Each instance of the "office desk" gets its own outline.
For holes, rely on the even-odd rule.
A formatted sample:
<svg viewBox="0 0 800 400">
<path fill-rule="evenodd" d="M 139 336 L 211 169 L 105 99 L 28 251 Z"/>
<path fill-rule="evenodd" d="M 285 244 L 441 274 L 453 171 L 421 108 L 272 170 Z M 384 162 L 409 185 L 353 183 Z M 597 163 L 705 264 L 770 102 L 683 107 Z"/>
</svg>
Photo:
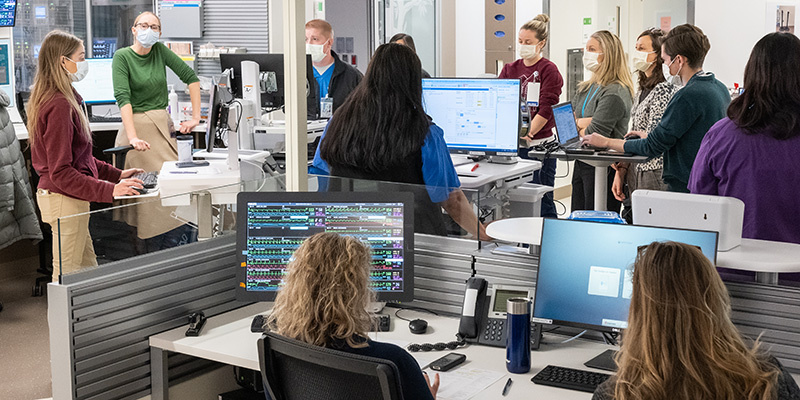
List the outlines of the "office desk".
<svg viewBox="0 0 800 400">
<path fill-rule="evenodd" d="M 519 218 L 509 218 L 493 222 L 486 227 L 486 233 L 493 238 L 505 241 L 519 243 L 529 244 L 539 246 L 541 243 L 541 237 L 543 221 L 543 217 L 523 217 Z"/>
<path fill-rule="evenodd" d="M 617 156 L 593 154 L 566 154 L 564 151 L 560 150 L 547 155 L 551 158 L 567 160 L 578 160 L 587 163 L 595 168 L 594 197 L 594 209 L 600 211 L 607 211 L 606 199 L 607 195 L 607 168 L 614 163 L 619 162 L 638 163 L 645 162 L 649 158 L 644 156 Z M 534 150 L 529 152 L 530 157 L 544 158 L 547 152 Z"/>
<path fill-rule="evenodd" d="M 122 122 L 90 122 L 90 128 L 92 132 L 107 131 L 118 131 L 122 126 Z M 196 126 L 191 132 L 197 133 L 206 132 L 206 123 L 204 122 Z M 176 130 L 180 126 L 176 125 Z"/>
<path fill-rule="evenodd" d="M 451 158 L 455 166 L 462 188 L 467 189 L 477 190 L 484 193 L 489 192 L 492 188 L 492 184 L 496 188 L 512 188 L 530 181 L 533 177 L 534 172 L 541 169 L 542 165 L 539 161 L 520 159 L 517 163 L 511 164 L 501 164 L 489 162 L 486 160 L 476 163 L 468 159 L 466 155 L 452 154 Z M 479 166 L 473 170 L 476 164 Z"/>
<path fill-rule="evenodd" d="M 270 303 L 258 303 L 208 319 L 200 337 L 185 337 L 186 326 L 149 337 L 151 360 L 152 399 L 168 399 L 167 352 L 175 352 L 259 371 L 257 341 L 261 334 L 250 332 L 249 328 L 253 315 L 266 313 Z M 590 370 L 582 364 L 612 346 L 579 339 L 566 344 L 543 344 L 539 351 L 532 351 L 530 372 L 526 374 L 508 374 L 505 365 L 505 348 L 471 345 L 454 351 L 467 355 L 467 361 L 458 368 L 475 368 L 500 372 L 506 374 L 472 398 L 485 399 L 590 399 L 592 394 L 534 384 L 529 380 L 548 364 Z M 402 317 L 411 319 L 419 317 L 429 321 L 428 333 L 416 336 L 409 332 L 406 322 L 392 316 L 392 328 L 390 332 L 372 333 L 371 337 L 376 340 L 398 344 L 447 341 L 453 340 L 458 324 L 458 319 L 405 310 Z M 432 360 L 449 352 L 411 353 L 423 367 Z M 508 377 L 514 382 L 507 396 L 503 397 L 501 393 Z M 563 337 L 546 335 L 544 340 L 558 341 L 562 341 Z M 442 385 L 447 381 L 447 373 L 441 373 Z M 385 313 L 394 314 L 394 309 L 385 309 Z"/>
<path fill-rule="evenodd" d="M 800 244 L 760 240 L 743 238 L 740 245 L 728 251 L 717 253 L 717 266 L 722 267 L 756 272 L 756 282 L 777 285 L 779 273 L 793 273 L 800 272 Z"/>
</svg>

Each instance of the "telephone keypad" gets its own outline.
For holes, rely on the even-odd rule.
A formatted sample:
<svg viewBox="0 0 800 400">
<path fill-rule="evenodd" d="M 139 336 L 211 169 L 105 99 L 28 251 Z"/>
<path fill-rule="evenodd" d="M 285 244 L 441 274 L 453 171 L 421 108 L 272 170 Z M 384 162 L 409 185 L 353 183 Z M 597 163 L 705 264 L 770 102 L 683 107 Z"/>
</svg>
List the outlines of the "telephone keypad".
<svg viewBox="0 0 800 400">
<path fill-rule="evenodd" d="M 505 347 L 506 343 L 506 335 L 504 327 L 505 320 L 503 319 L 490 318 L 487 322 L 484 330 L 482 339 L 479 343 L 483 344 L 501 347 Z"/>
</svg>

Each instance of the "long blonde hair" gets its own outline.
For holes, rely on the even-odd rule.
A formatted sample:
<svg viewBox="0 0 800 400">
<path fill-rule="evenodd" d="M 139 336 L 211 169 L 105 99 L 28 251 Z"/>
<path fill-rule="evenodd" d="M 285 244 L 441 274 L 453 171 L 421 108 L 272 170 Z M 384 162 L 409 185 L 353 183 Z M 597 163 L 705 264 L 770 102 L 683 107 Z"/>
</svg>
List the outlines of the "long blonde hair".
<svg viewBox="0 0 800 400">
<path fill-rule="evenodd" d="M 718 399 L 736 399 L 761 400 L 774 399 L 779 371 L 759 349 L 757 343 L 751 348 L 746 345 L 730 319 L 731 307 L 727 290 L 714 267 L 698 248 L 677 242 L 655 242 L 640 250 L 634 263 L 633 290 L 628 320 L 629 325 L 623 336 L 621 349 L 617 356 L 618 370 L 615 378 L 615 400 Z"/>
<path fill-rule="evenodd" d="M 74 35 L 58 30 L 54 30 L 47 34 L 42 43 L 39 53 L 37 69 L 31 94 L 26 111 L 28 117 L 27 128 L 29 136 L 29 144 L 33 145 L 39 134 L 39 118 L 42 106 L 58 94 L 63 95 L 68 102 L 73 112 L 79 116 L 82 126 L 74 128 L 84 133 L 91 141 L 91 136 L 88 121 L 74 94 L 70 79 L 61 62 L 61 57 L 69 57 L 81 48 L 82 41 Z"/>
<path fill-rule="evenodd" d="M 267 321 L 267 327 L 284 336 L 319 346 L 327 346 L 336 340 L 344 340 L 351 347 L 362 347 L 367 345 L 356 337 L 366 338 L 373 320 L 366 308 L 375 298 L 375 292 L 369 287 L 371 264 L 371 256 L 369 248 L 355 238 L 331 233 L 321 233 L 309 237 L 295 252 L 293 261 L 288 265 L 285 285 L 278 293 L 272 312 Z"/>
<path fill-rule="evenodd" d="M 592 74 L 590 79 L 579 83 L 578 88 L 579 91 L 587 90 L 591 85 L 596 84 L 602 86 L 606 86 L 614 83 L 618 83 L 627 88 L 633 97 L 634 91 L 634 86 L 627 60 L 620 39 L 614 34 L 606 30 L 602 30 L 594 33 L 590 36 L 598 41 L 604 55 L 603 60 L 599 65 L 597 70 Z"/>
</svg>

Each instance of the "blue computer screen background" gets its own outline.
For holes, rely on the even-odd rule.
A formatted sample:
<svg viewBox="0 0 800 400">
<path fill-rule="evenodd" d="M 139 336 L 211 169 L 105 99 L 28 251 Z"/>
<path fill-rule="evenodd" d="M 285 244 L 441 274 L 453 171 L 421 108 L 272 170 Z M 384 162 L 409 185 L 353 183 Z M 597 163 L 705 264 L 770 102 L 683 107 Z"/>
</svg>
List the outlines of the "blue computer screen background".
<svg viewBox="0 0 800 400">
<path fill-rule="evenodd" d="M 578 132 L 572 107 L 568 104 L 560 107 L 554 107 L 553 110 L 554 119 L 556 126 L 558 136 L 560 144 L 565 144 L 570 140 L 578 136 Z"/>
<path fill-rule="evenodd" d="M 544 219 L 541 251 L 534 306 L 534 318 L 559 321 L 566 325 L 606 327 L 604 330 L 627 327 L 627 317 L 631 294 L 630 275 L 638 247 L 656 241 L 676 241 L 698 246 L 711 261 L 715 261 L 717 242 L 717 232 L 708 232 L 566 220 Z"/>
</svg>

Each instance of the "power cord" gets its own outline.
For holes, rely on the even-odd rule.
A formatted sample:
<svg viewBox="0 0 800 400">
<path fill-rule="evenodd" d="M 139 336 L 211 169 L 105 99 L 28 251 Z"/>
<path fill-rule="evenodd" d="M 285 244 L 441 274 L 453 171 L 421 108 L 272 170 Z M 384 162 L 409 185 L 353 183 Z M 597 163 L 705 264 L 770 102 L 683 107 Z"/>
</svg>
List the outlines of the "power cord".
<svg viewBox="0 0 800 400">
<path fill-rule="evenodd" d="M 456 348 L 467 345 L 467 343 L 463 336 L 459 334 L 455 334 L 457 340 L 448 342 L 426 343 L 417 344 L 415 343 L 409 344 L 406 349 L 410 352 L 417 352 L 421 351 L 425 352 L 432 351 L 455 350 Z"/>
</svg>

